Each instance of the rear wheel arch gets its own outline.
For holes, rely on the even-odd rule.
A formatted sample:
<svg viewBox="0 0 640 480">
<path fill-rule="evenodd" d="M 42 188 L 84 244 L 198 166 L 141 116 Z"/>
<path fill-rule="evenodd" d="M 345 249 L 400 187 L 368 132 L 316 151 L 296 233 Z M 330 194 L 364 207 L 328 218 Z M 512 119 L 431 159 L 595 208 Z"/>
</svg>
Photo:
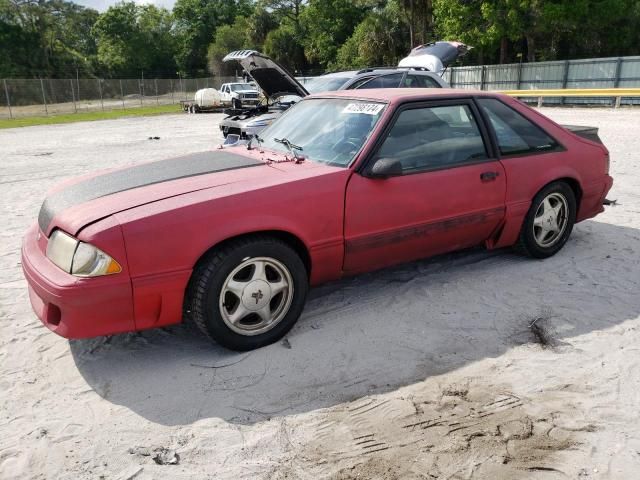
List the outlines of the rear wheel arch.
<svg viewBox="0 0 640 480">
<path fill-rule="evenodd" d="M 572 190 L 575 196 L 576 204 L 576 208 L 579 213 L 583 191 L 582 193 L 582 188 L 578 180 L 574 178 L 570 177 L 564 177 L 552 181 L 548 183 L 536 192 L 536 194 L 543 189 L 548 185 L 552 183 L 558 182 L 562 182 L 567 184 Z"/>
<path fill-rule="evenodd" d="M 521 253 L 534 258 L 546 258 L 555 254 L 562 248 L 568 239 L 575 223 L 578 209 L 578 194 L 582 194 L 579 183 L 570 177 L 556 179 L 546 184 L 538 190 L 533 197 L 528 211 L 523 219 L 517 241 L 514 245 L 515 250 Z"/>
</svg>

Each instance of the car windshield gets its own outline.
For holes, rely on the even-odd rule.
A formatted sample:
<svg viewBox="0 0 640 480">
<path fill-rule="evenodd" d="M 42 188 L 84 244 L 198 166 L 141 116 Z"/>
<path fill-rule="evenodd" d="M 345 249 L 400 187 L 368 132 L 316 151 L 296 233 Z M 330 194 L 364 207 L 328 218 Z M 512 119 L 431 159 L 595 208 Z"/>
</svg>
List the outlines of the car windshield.
<svg viewBox="0 0 640 480">
<path fill-rule="evenodd" d="M 253 88 L 251 84 L 230 84 L 230 87 L 231 91 L 250 90 L 254 89 Z"/>
<path fill-rule="evenodd" d="M 321 76 L 314 79 L 303 85 L 306 90 L 310 93 L 315 93 L 329 91 L 334 91 L 339 89 L 351 78 L 347 77 L 325 77 Z"/>
<path fill-rule="evenodd" d="M 290 143 L 298 155 L 316 161 L 332 165 L 347 167 L 368 138 L 387 104 L 376 102 L 348 99 L 317 99 L 311 98 L 300 102 L 292 107 L 275 122 L 260 134 L 261 147 L 291 155 L 290 149 L 283 143 Z M 299 151 L 293 147 L 300 147 Z"/>
</svg>

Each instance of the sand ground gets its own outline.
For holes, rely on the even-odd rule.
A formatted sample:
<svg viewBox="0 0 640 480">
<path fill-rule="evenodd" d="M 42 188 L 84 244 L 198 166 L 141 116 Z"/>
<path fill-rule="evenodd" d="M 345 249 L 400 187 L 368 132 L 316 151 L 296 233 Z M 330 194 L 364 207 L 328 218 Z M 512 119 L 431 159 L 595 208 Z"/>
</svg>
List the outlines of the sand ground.
<svg viewBox="0 0 640 480">
<path fill-rule="evenodd" d="M 547 261 L 533 261 L 506 251 L 467 251 L 328 284 L 313 291 L 302 318 L 284 342 L 241 355 L 208 343 L 186 326 L 70 343 L 46 330 L 31 311 L 19 261 L 20 236 L 34 220 L 46 190 L 63 179 L 102 168 L 124 165 L 212 148 L 222 140 L 216 125 L 221 115 L 178 115 L 2 130 L 0 136 L 0 479 L 9 479 L 385 479 L 635 479 L 640 466 L 640 109 L 542 109 L 560 123 L 597 125 L 611 155 L 615 185 L 610 195 L 620 203 L 595 219 L 579 224 L 563 251 Z M 154 457 L 178 463 L 158 465 Z"/>
</svg>

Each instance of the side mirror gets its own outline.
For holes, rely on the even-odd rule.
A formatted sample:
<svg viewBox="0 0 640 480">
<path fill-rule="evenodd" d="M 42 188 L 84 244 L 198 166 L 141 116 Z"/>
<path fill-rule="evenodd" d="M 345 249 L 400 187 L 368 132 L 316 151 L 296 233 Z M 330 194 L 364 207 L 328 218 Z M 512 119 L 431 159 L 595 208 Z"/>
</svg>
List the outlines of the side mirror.
<svg viewBox="0 0 640 480">
<path fill-rule="evenodd" d="M 378 178 L 382 179 L 387 178 L 393 176 L 401 176 L 403 172 L 402 166 L 399 160 L 390 158 L 379 158 L 372 166 L 369 171 L 369 177 L 374 178 Z"/>
</svg>

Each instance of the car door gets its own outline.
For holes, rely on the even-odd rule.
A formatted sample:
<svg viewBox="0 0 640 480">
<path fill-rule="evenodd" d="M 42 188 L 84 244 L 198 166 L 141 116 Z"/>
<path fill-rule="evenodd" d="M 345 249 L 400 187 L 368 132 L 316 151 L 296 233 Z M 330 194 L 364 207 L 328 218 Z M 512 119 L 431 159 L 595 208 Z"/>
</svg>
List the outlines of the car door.
<svg viewBox="0 0 640 480">
<path fill-rule="evenodd" d="M 225 84 L 222 88 L 221 91 L 221 100 L 225 103 L 229 102 L 230 100 L 229 90 L 229 86 Z"/>
<path fill-rule="evenodd" d="M 502 165 L 496 158 L 473 100 L 463 100 L 408 104 L 400 108 L 378 141 L 375 151 L 351 178 L 347 186 L 345 204 L 345 250 L 344 271 L 353 273 L 371 270 L 398 263 L 480 244 L 489 238 L 504 218 L 506 181 Z M 386 178 L 373 178 L 372 166 L 381 159 L 387 159 L 400 164 L 401 171 Z"/>
</svg>

